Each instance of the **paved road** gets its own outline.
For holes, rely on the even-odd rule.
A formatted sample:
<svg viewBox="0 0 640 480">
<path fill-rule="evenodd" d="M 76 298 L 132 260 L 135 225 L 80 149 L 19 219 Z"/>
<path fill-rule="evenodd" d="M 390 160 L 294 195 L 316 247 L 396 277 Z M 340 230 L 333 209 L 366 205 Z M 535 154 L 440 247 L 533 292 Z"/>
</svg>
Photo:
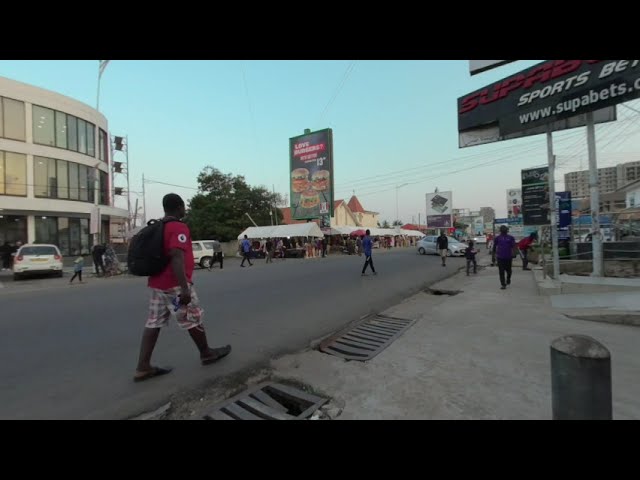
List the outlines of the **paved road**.
<svg viewBox="0 0 640 480">
<path fill-rule="evenodd" d="M 205 367 L 199 364 L 197 352 L 188 335 L 174 325 L 162 331 L 154 356 L 155 364 L 172 366 L 176 369 L 168 376 L 137 384 L 132 382 L 147 305 L 146 279 L 139 278 L 90 279 L 87 284 L 68 286 L 62 281 L 50 281 L 38 290 L 31 282 L 23 293 L 12 287 L 0 291 L 0 419 L 48 418 L 53 419 L 102 419 L 127 418 L 159 405 L 174 393 L 266 361 L 279 354 L 296 351 L 307 346 L 310 340 L 321 337 L 368 313 L 380 310 L 408 296 L 428 284 L 446 277 L 463 265 L 464 259 L 450 259 L 447 267 L 442 269 L 436 256 L 418 256 L 412 248 L 373 254 L 379 276 L 359 276 L 364 257 L 338 255 L 323 259 L 277 261 L 270 266 L 259 260 L 252 268 L 240 268 L 238 262 L 228 261 L 224 270 L 198 271 L 194 279 L 207 314 L 205 320 L 211 345 L 231 343 L 234 349 L 231 355 L 220 363 Z"/>
</svg>

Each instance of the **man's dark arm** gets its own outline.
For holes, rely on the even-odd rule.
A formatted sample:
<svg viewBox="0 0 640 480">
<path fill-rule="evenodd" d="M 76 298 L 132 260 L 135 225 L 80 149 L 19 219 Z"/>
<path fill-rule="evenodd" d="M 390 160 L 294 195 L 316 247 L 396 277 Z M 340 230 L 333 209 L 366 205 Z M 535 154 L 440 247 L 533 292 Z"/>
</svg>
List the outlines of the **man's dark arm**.
<svg viewBox="0 0 640 480">
<path fill-rule="evenodd" d="M 184 251 L 180 249 L 171 249 L 169 252 L 171 267 L 178 282 L 181 289 L 180 302 L 181 304 L 186 305 L 190 303 L 191 299 L 190 291 L 186 275 Z"/>
</svg>

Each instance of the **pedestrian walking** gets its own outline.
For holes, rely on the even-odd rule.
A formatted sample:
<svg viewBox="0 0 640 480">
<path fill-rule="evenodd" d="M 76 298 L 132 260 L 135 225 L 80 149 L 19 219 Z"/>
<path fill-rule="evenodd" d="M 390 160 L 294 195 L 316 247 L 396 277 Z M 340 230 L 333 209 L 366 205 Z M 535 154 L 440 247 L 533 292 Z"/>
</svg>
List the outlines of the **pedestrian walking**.
<svg viewBox="0 0 640 480">
<path fill-rule="evenodd" d="M 96 276 L 100 276 L 100 270 L 102 270 L 102 276 L 106 275 L 106 271 L 103 257 L 106 251 L 106 244 L 95 244 L 92 250 L 92 257 L 96 273 Z"/>
<path fill-rule="evenodd" d="M 273 243 L 271 239 L 269 237 L 266 242 L 265 247 L 266 263 L 273 263 L 272 256 L 273 258 Z"/>
<path fill-rule="evenodd" d="M 537 233 L 533 232 L 527 237 L 519 241 L 517 245 L 520 256 L 522 260 L 523 266 L 523 270 L 527 271 L 531 270 L 528 266 L 528 252 L 532 249 L 532 245 L 537 239 Z"/>
<path fill-rule="evenodd" d="M 438 238 L 436 242 L 438 251 L 442 262 L 442 266 L 445 267 L 446 265 L 446 260 L 448 252 L 448 239 L 445 233 L 443 231 Z"/>
<path fill-rule="evenodd" d="M 2 270 L 7 270 L 11 268 L 11 257 L 12 249 L 11 245 L 6 241 L 0 248 L 0 259 L 2 263 Z"/>
<path fill-rule="evenodd" d="M 221 243 L 218 240 L 214 239 L 212 243 L 213 257 L 209 265 L 209 271 L 211 271 L 213 266 L 218 261 L 220 265 L 220 269 L 223 269 L 223 255 Z"/>
<path fill-rule="evenodd" d="M 362 242 L 363 246 L 364 253 L 366 258 L 365 263 L 362 270 L 362 276 L 365 276 L 367 267 L 370 266 L 372 271 L 374 275 L 377 275 L 373 264 L 372 255 L 372 250 L 373 244 L 372 240 L 370 236 L 370 230 L 366 229 L 366 234 Z"/>
<path fill-rule="evenodd" d="M 475 248 L 473 240 L 469 240 L 467 249 L 465 250 L 466 266 L 466 275 L 469 276 L 470 270 L 471 265 L 473 265 L 473 273 L 477 275 L 477 265 L 476 256 L 478 252 Z"/>
<path fill-rule="evenodd" d="M 240 266 L 244 268 L 244 264 L 245 260 L 248 261 L 249 265 L 252 266 L 254 265 L 251 262 L 250 256 L 251 252 L 251 243 L 248 239 L 248 236 L 245 234 L 241 244 L 243 259 Z"/>
<path fill-rule="evenodd" d="M 499 272 L 499 276 L 502 290 L 506 289 L 507 285 L 510 285 L 512 273 L 512 260 L 513 260 L 516 247 L 516 243 L 515 238 L 508 234 L 509 228 L 503 224 L 500 228 L 500 234 L 494 239 L 493 248 L 493 252 L 497 261 Z"/>
<path fill-rule="evenodd" d="M 151 357 L 159 336 L 160 330 L 168 324 L 170 318 L 175 314 L 178 325 L 188 331 L 200 354 L 201 365 L 210 365 L 231 353 L 231 345 L 214 348 L 209 347 L 202 319 L 204 311 L 200 305 L 193 283 L 192 277 L 195 265 L 189 227 L 180 220 L 187 214 L 183 199 L 178 194 L 168 194 L 162 199 L 165 216 L 162 220 L 163 252 L 168 264 L 158 273 L 149 277 L 148 285 L 152 291 L 149 306 L 149 312 L 141 342 L 139 358 L 134 378 L 136 382 L 144 381 L 154 377 L 170 373 L 172 369 L 152 366 Z"/>
<path fill-rule="evenodd" d="M 74 274 L 70 280 L 69 284 L 73 283 L 74 279 L 77 277 L 79 278 L 79 282 L 83 284 L 82 276 L 84 265 L 84 257 L 80 256 L 74 260 Z"/>
<path fill-rule="evenodd" d="M 357 252 L 359 256 L 362 256 L 363 250 L 363 241 L 361 236 L 358 236 L 356 240 L 356 244 Z"/>
</svg>

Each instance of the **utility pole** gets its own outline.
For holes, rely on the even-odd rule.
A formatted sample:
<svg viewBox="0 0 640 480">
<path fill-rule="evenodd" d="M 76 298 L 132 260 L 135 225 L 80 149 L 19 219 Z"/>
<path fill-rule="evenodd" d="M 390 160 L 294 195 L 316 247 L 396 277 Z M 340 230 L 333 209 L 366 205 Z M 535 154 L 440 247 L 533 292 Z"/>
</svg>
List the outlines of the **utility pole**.
<svg viewBox="0 0 640 480">
<path fill-rule="evenodd" d="M 593 265 L 592 276 L 597 277 L 602 277 L 604 268 L 603 259 L 602 238 L 600 229 L 599 212 L 599 193 L 598 174 L 596 152 L 595 131 L 593 115 L 593 111 L 586 114 L 587 126 L 587 136 L 589 169 L 590 203 L 592 226 L 592 251 Z"/>
<path fill-rule="evenodd" d="M 549 186 L 551 235 L 552 251 L 553 277 L 555 280 L 559 280 L 560 270 L 560 264 L 558 242 L 558 230 L 557 226 L 558 222 L 558 211 L 556 208 L 557 201 L 555 191 L 555 174 L 556 158 L 553 152 L 553 143 L 551 130 L 549 126 L 546 134 L 547 140 L 548 165 L 549 173 Z"/>
<path fill-rule="evenodd" d="M 143 226 L 147 224 L 146 209 L 146 192 L 145 187 L 146 185 L 144 173 L 142 175 L 142 186 L 143 206 L 143 222 L 142 224 Z"/>
<path fill-rule="evenodd" d="M 277 206 L 277 202 L 275 205 L 275 218 L 276 226 L 278 226 L 278 217 Z M 276 202 L 275 195 L 275 186 L 276 185 L 272 184 L 273 199 L 274 203 Z"/>
</svg>

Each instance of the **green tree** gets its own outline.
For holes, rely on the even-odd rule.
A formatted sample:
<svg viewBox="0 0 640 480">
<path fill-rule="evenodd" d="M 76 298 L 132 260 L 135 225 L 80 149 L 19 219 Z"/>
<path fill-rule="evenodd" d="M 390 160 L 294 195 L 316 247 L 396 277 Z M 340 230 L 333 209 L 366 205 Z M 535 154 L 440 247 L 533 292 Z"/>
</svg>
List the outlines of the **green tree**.
<svg viewBox="0 0 640 480">
<path fill-rule="evenodd" d="M 380 228 L 384 228 L 386 229 L 390 228 L 390 224 L 389 224 L 388 220 L 384 220 L 382 224 L 382 227 Z"/>
<path fill-rule="evenodd" d="M 276 205 L 281 204 L 282 200 L 281 195 L 273 193 L 263 186 L 253 187 L 247 184 L 244 177 L 239 175 L 225 174 L 213 167 L 206 167 L 198 176 L 199 191 L 189 202 L 186 220 L 191 230 L 193 239 L 203 239 L 216 238 L 222 241 L 232 241 L 245 229 L 253 224 L 246 214 L 248 213 L 258 225 L 271 225 L 270 211 L 274 214 L 273 220 L 275 225 L 276 217 L 280 224 L 283 217 Z"/>
<path fill-rule="evenodd" d="M 404 224 L 399 220 L 395 220 L 392 225 L 395 226 L 401 226 Z"/>
</svg>

